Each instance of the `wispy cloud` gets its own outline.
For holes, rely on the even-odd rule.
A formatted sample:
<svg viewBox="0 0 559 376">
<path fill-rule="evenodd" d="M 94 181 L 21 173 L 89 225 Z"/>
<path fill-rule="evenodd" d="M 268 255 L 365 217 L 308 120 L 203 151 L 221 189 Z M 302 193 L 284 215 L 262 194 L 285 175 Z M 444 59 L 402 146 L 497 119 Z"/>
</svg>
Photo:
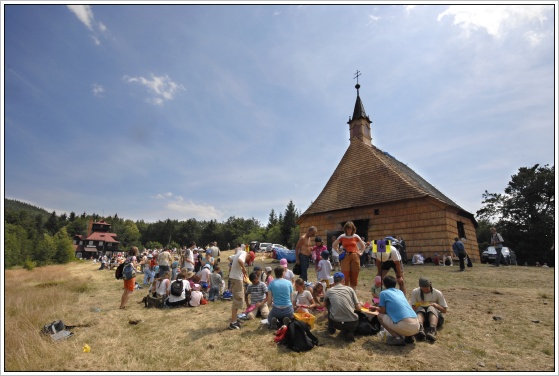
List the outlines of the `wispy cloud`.
<svg viewBox="0 0 559 376">
<path fill-rule="evenodd" d="M 98 97 L 102 97 L 105 90 L 103 86 L 99 84 L 95 83 L 92 86 L 92 92 L 94 96 Z"/>
<path fill-rule="evenodd" d="M 66 5 L 77 17 L 88 29 L 93 31 L 93 26 L 94 16 L 90 6 L 88 5 Z"/>
<path fill-rule="evenodd" d="M 172 100 L 180 90 L 185 90 L 183 85 L 175 82 L 167 75 L 157 76 L 151 73 L 151 79 L 143 77 L 131 77 L 126 75 L 122 78 L 129 83 L 138 83 L 146 87 L 152 96 L 146 99 L 147 102 L 158 105 L 162 105 L 164 101 Z"/>
<path fill-rule="evenodd" d="M 97 34 L 103 34 L 107 32 L 107 26 L 101 22 L 95 23 L 93 12 L 90 5 L 66 5 L 88 29 L 95 33 L 91 37 L 96 45 L 102 44 Z"/>
<path fill-rule="evenodd" d="M 164 199 L 173 197 L 173 193 L 171 192 L 167 192 L 165 193 L 159 193 L 154 196 L 154 198 L 159 199 Z"/>
<path fill-rule="evenodd" d="M 548 12 L 550 6 L 542 5 L 452 5 L 438 16 L 437 20 L 441 21 L 444 17 L 448 16 L 454 19 L 453 24 L 462 28 L 468 36 L 473 31 L 480 29 L 484 29 L 488 34 L 498 38 L 503 36 L 510 30 L 517 28 L 521 25 L 534 21 L 542 22 L 546 20 L 545 12 Z"/>
</svg>

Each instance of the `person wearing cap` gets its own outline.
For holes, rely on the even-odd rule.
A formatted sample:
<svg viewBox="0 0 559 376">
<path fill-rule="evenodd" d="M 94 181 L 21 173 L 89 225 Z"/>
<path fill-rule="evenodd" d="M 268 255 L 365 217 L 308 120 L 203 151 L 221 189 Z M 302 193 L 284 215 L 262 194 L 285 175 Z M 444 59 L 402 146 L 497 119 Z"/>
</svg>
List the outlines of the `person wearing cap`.
<svg viewBox="0 0 559 376">
<path fill-rule="evenodd" d="M 310 226 L 304 235 L 300 237 L 295 248 L 296 264 L 300 265 L 301 269 L 301 273 L 299 277 L 305 281 L 307 281 L 308 277 L 307 273 L 311 258 L 311 254 L 312 250 L 310 242 L 312 238 L 316 235 L 318 229 L 314 226 Z"/>
<path fill-rule="evenodd" d="M 189 307 L 196 307 L 200 306 L 202 298 L 203 298 L 203 293 L 199 290 L 201 290 L 201 285 L 197 283 L 193 285 L 188 304 Z"/>
<path fill-rule="evenodd" d="M 406 293 L 402 261 L 400 254 L 396 247 L 390 244 L 390 252 L 374 252 L 373 255 L 377 268 L 377 273 L 384 281 L 384 278 L 387 274 L 390 269 L 394 270 L 396 275 L 396 279 L 399 287 L 405 295 Z"/>
<path fill-rule="evenodd" d="M 293 271 L 292 271 L 288 268 L 288 264 L 287 259 L 283 258 L 280 261 L 280 266 L 284 268 L 285 269 L 285 273 L 283 274 L 283 278 L 289 281 L 293 284 L 294 284 L 295 278 Z"/>
<path fill-rule="evenodd" d="M 268 267 L 265 267 L 265 273 L 262 274 L 261 278 L 266 285 L 269 286 L 269 285 L 274 279 L 272 275 L 272 269 L 270 266 L 266 266 Z"/>
<path fill-rule="evenodd" d="M 259 280 L 261 280 L 263 275 L 263 272 L 261 267 L 257 265 L 258 266 L 254 266 L 253 271 L 257 276 Z"/>
<path fill-rule="evenodd" d="M 419 280 L 419 287 L 414 289 L 411 294 L 411 304 L 415 311 L 420 325 L 419 331 L 416 335 L 417 340 L 422 340 L 426 338 L 432 342 L 436 341 L 436 330 L 444 324 L 444 315 L 447 311 L 448 306 L 443 295 L 439 290 L 432 288 L 432 284 L 428 278 L 422 277 Z M 424 326 L 429 325 L 427 330 L 425 333 Z"/>
<path fill-rule="evenodd" d="M 210 278 L 211 271 L 212 272 L 209 264 L 207 264 L 203 266 L 203 268 L 197 274 L 200 278 L 199 284 L 203 287 L 205 284 L 207 288 Z"/>
<path fill-rule="evenodd" d="M 392 275 L 386 275 L 383 279 L 383 284 L 385 289 L 381 291 L 379 305 L 370 307 L 369 310 L 379 312 L 378 319 L 381 324 L 391 336 L 390 341 L 387 337 L 387 344 L 394 345 L 401 345 L 414 342 L 414 337 L 419 331 L 420 324 L 417 316 L 415 312 L 408 302 L 404 294 L 401 290 L 396 289 L 397 281 Z"/>
<path fill-rule="evenodd" d="M 144 274 L 143 285 L 145 285 L 152 284 L 154 279 L 154 273 L 153 268 L 154 270 L 153 260 L 153 256 L 151 253 L 147 255 L 146 260 L 147 260 L 144 266 Z"/>
<path fill-rule="evenodd" d="M 241 325 L 237 318 L 238 310 L 243 310 L 244 300 L 244 279 L 246 278 L 247 274 L 245 267 L 245 262 L 247 253 L 239 247 L 231 263 L 231 268 L 229 274 L 230 290 L 232 294 L 231 320 L 228 329 L 233 330 L 241 329 Z"/>
<path fill-rule="evenodd" d="M 358 279 L 360 268 L 360 258 L 365 248 L 365 244 L 361 238 L 356 233 L 356 228 L 353 222 L 349 221 L 343 226 L 344 233 L 339 236 L 333 244 L 332 246 L 339 254 L 339 244 L 341 244 L 345 250 L 346 254 L 341 263 L 341 270 L 345 277 L 345 281 L 355 290 L 358 284 Z"/>
<path fill-rule="evenodd" d="M 359 317 L 354 311 L 361 311 L 361 305 L 354 289 L 348 286 L 344 285 L 345 281 L 345 275 L 341 272 L 336 272 L 333 277 L 334 281 L 334 285 L 327 290 L 324 296 L 324 304 L 328 310 L 328 332 L 333 335 L 337 329 L 341 331 L 341 335 L 345 336 L 345 339 L 350 342 L 355 342 L 354 333 L 359 321 Z"/>
</svg>

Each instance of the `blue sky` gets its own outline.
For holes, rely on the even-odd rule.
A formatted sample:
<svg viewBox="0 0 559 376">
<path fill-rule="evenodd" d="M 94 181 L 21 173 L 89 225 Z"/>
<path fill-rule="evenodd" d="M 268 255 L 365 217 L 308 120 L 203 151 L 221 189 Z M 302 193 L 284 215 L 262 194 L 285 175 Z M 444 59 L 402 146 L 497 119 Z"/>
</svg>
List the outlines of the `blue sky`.
<svg viewBox="0 0 559 376">
<path fill-rule="evenodd" d="M 226 220 L 230 216 L 259 219 L 265 226 L 271 208 L 282 213 L 290 200 L 303 213 L 323 188 L 349 145 L 348 121 L 356 99 L 354 73 L 359 70 L 360 95 L 372 123 L 373 144 L 409 166 L 463 208 L 474 213 L 481 207 L 483 191 L 502 192 L 519 167 L 554 163 L 555 140 L 554 9 L 552 5 L 519 6 L 513 5 L 348 5 L 113 5 L 23 5 L 4 2 L 2 45 L 4 106 L 2 116 L 4 196 L 58 212 L 94 213 L 150 221 L 170 219 Z"/>
</svg>

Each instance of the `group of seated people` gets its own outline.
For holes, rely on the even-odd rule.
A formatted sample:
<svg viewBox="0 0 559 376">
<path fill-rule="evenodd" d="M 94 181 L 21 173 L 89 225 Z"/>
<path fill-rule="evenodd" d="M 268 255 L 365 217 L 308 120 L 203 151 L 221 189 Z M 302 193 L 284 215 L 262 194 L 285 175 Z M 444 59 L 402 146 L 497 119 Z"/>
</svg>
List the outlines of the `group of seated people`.
<svg viewBox="0 0 559 376">
<path fill-rule="evenodd" d="M 177 307 L 181 306 L 196 307 L 205 304 L 209 301 L 214 301 L 220 298 L 224 288 L 224 284 L 221 270 L 219 266 L 214 266 L 211 272 L 209 265 L 205 265 L 198 273 L 186 269 L 182 269 L 175 280 L 171 280 L 171 271 L 165 271 L 162 276 L 155 278 L 149 289 L 148 298 L 156 299 L 161 302 L 160 306 L 164 308 Z"/>
</svg>

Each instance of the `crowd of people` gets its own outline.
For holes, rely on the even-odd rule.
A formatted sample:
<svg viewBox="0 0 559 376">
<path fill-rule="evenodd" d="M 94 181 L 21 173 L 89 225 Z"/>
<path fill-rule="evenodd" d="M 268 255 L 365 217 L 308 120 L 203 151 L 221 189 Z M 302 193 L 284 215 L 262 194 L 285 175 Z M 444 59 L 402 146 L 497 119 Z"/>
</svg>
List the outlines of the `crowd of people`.
<svg viewBox="0 0 559 376">
<path fill-rule="evenodd" d="M 117 262 L 132 263 L 143 276 L 142 287 L 147 288 L 148 295 L 161 301 L 161 308 L 195 307 L 224 298 L 231 301 L 231 313 L 228 330 L 240 330 L 245 324 L 241 321 L 259 318 L 272 329 L 277 329 L 293 320 L 296 314 L 311 314 L 317 319 L 327 320 L 327 332 L 332 335 L 339 329 L 346 340 L 351 342 L 355 340 L 354 332 L 359 320 L 358 312 L 366 312 L 370 320 L 376 316 L 383 329 L 386 344 L 401 345 L 419 340 L 436 341 L 436 332 L 444 322 L 444 316 L 448 307 L 442 293 L 433 288 L 429 279 L 423 277 L 419 279 L 418 287 L 413 289 L 409 303 L 406 297 L 406 286 L 403 273 L 404 263 L 398 249 L 391 243 L 375 242 L 377 252 L 370 252 L 370 257 L 363 257 L 371 247 L 369 242 L 365 243 L 356 233 L 355 225 L 348 221 L 343 227 L 344 233 L 332 240 L 332 248 L 328 250 L 321 238 L 316 236 L 317 230 L 313 225 L 300 238 L 295 249 L 295 269 L 299 268 L 297 276 L 289 267 L 286 259 L 281 259 L 276 267 L 255 265 L 248 247 L 238 243 L 232 255 L 228 257 L 228 273 L 226 278 L 220 266 L 221 252 L 215 242 L 204 248 L 198 248 L 195 242 L 190 242 L 187 247 L 177 250 L 165 249 L 144 251 L 141 255 L 136 247 L 131 247 L 127 255 L 121 255 Z M 372 306 L 359 301 L 356 293 L 361 266 L 368 266 L 372 262 L 376 267 L 376 276 L 370 289 Z M 125 310 L 132 292 L 140 285 L 133 279 L 125 280 L 120 308 Z M 317 281 L 309 282 L 308 270 L 314 264 Z M 102 262 L 101 268 L 106 268 L 110 261 L 105 259 L 104 267 Z M 444 264 L 447 260 L 445 256 L 440 260 Z M 392 269 L 395 275 L 389 274 Z"/>
</svg>

